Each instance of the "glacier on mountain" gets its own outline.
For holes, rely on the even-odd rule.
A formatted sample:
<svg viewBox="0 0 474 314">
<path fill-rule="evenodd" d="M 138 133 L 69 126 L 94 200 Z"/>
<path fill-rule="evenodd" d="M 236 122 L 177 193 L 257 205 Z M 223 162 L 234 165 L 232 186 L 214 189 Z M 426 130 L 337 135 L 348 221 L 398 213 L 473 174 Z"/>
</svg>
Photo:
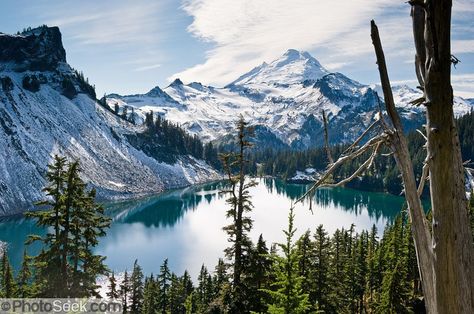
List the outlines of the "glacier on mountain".
<svg viewBox="0 0 474 314">
<path fill-rule="evenodd" d="M 115 94 L 107 96 L 107 102 L 110 107 L 132 107 L 139 117 L 151 111 L 179 124 L 189 132 L 197 135 L 206 141 L 222 141 L 232 129 L 235 121 L 240 114 L 254 125 L 265 128 L 275 136 L 280 143 L 293 148 L 306 148 L 323 144 L 321 111 L 325 111 L 330 121 L 330 143 L 350 142 L 366 127 L 370 124 L 378 110 L 378 101 L 374 91 L 383 99 L 379 86 L 365 85 L 351 79 L 340 73 L 333 73 L 324 68 L 317 60 L 308 53 L 290 49 L 279 58 L 269 63 L 263 63 L 221 89 L 195 82 L 186 85 L 178 79 L 164 89 L 156 87 L 147 94 L 141 95 L 122 96 Z M 400 113 L 407 130 L 421 126 L 425 118 L 422 113 L 423 108 L 414 106 L 409 103 L 420 96 L 420 92 L 407 86 L 394 86 L 394 96 Z M 459 97 L 455 97 L 455 114 L 459 115 L 469 112 L 474 105 Z"/>
</svg>

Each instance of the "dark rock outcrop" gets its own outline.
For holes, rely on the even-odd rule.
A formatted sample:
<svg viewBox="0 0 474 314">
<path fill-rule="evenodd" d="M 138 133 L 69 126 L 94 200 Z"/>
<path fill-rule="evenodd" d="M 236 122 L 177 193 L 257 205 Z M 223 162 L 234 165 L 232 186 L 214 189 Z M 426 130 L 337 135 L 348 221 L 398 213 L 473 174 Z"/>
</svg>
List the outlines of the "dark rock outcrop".
<svg viewBox="0 0 474 314">
<path fill-rule="evenodd" d="M 43 26 L 24 32 L 18 35 L 8 35 L 0 33 L 0 62 L 5 63 L 12 63 L 12 69 L 18 72 L 22 72 L 27 70 L 36 71 L 41 71 L 54 70 L 60 62 L 66 62 L 66 53 L 62 44 L 62 37 L 58 27 L 52 27 Z"/>
</svg>

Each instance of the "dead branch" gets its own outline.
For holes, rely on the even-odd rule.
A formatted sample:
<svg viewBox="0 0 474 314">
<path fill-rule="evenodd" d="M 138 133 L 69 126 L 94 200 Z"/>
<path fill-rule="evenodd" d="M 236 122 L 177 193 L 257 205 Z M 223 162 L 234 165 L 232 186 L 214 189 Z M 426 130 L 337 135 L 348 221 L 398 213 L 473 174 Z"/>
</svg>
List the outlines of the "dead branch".
<svg viewBox="0 0 474 314">
<path fill-rule="evenodd" d="M 425 103 L 425 98 L 426 97 L 422 96 L 418 98 L 409 102 L 411 104 L 417 106 L 419 106 Z"/>
<path fill-rule="evenodd" d="M 324 110 L 322 110 L 322 116 L 324 125 L 324 129 L 325 147 L 328 160 L 329 164 L 333 164 L 334 162 L 333 157 L 332 159 L 331 153 L 329 148 L 328 129 L 327 118 Z"/>
<path fill-rule="evenodd" d="M 424 28 L 425 22 L 425 5 L 423 0 L 420 0 L 412 2 L 411 14 L 413 22 L 413 33 L 416 51 L 415 60 L 415 71 L 420 88 L 424 91 L 425 81 L 424 83 L 425 71 L 426 54 L 425 47 Z"/>
<path fill-rule="evenodd" d="M 451 62 L 453 65 L 455 69 L 456 67 L 456 65 L 461 62 L 456 56 L 452 55 L 451 56 Z"/>
<path fill-rule="evenodd" d="M 381 81 L 382 88 L 387 112 L 394 126 L 397 131 L 403 130 L 401 122 L 398 114 L 395 107 L 393 95 L 391 88 L 387 70 L 386 63 L 379 35 L 378 29 L 374 21 L 372 19 L 371 24 L 371 35 L 376 54 L 379 70 Z"/>
<path fill-rule="evenodd" d="M 362 174 L 364 171 L 370 169 L 375 158 L 380 148 L 383 143 L 383 141 L 379 141 L 376 145 L 371 155 L 354 173 L 348 177 L 334 184 L 321 184 L 320 187 L 339 187 L 343 186 Z"/>
<path fill-rule="evenodd" d="M 427 141 L 428 140 L 427 137 L 421 130 L 417 129 L 415 130 L 420 134 L 421 134 L 422 137 Z"/>
<path fill-rule="evenodd" d="M 377 92 L 375 92 L 375 95 L 377 100 L 379 112 L 379 119 L 382 126 L 383 130 L 388 131 L 389 129 L 389 127 L 385 120 L 383 113 L 382 105 L 380 99 Z"/>
<path fill-rule="evenodd" d="M 395 129 L 394 133 L 388 133 L 391 147 L 395 157 L 396 162 L 402 176 L 406 198 L 408 206 L 409 216 L 412 223 L 412 231 L 414 239 L 420 275 L 423 285 L 424 294 L 429 298 L 434 296 L 432 271 L 433 267 L 432 240 L 425 214 L 419 196 L 412 163 L 409 152 L 406 138 L 403 133 L 403 129 L 400 118 L 396 110 L 387 69 L 383 50 L 378 29 L 373 19 L 371 22 L 371 36 L 375 51 L 387 112 L 392 123 Z M 417 36 L 421 35 L 418 29 L 414 30 L 416 46 L 424 46 L 424 40 Z M 424 10 L 418 6 L 412 6 L 412 14 L 415 25 L 415 18 L 414 13 L 416 9 Z M 423 56 L 418 54 L 419 61 L 424 60 Z M 420 85 L 424 86 L 424 82 L 420 82 Z M 419 15 L 416 15 L 418 23 Z M 424 68 L 420 68 L 424 72 Z"/>
<path fill-rule="evenodd" d="M 422 170 L 422 173 L 417 190 L 418 196 L 421 196 L 422 193 L 425 185 L 425 182 L 428 180 L 429 168 L 428 160 L 425 160 Z"/>
<path fill-rule="evenodd" d="M 378 124 L 379 120 L 376 120 L 350 145 L 342 154 L 343 155 L 344 155 L 352 151 L 361 141 L 370 131 L 374 126 Z"/>
<path fill-rule="evenodd" d="M 368 141 L 361 147 L 348 155 L 341 156 L 338 160 L 331 164 L 322 177 L 315 183 L 313 185 L 304 195 L 295 201 L 295 204 L 302 201 L 309 196 L 312 196 L 317 188 L 321 186 L 334 171 L 341 165 L 346 162 L 354 159 L 358 157 L 367 151 L 371 148 L 375 146 L 379 146 L 379 145 L 387 140 L 387 135 L 384 133 L 373 138 Z"/>
</svg>

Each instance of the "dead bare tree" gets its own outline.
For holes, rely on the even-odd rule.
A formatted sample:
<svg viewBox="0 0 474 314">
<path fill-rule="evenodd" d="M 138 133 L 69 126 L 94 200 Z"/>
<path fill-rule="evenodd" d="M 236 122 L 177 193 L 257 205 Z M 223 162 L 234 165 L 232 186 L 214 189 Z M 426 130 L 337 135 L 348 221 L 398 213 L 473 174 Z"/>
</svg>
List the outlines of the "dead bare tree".
<svg viewBox="0 0 474 314">
<path fill-rule="evenodd" d="M 428 313 L 474 313 L 474 249 L 469 222 L 467 202 L 464 180 L 464 167 L 462 161 L 458 136 L 453 116 L 453 95 L 450 79 L 451 64 L 450 35 L 451 0 L 411 0 L 416 54 L 415 60 L 417 77 L 424 94 L 422 98 L 414 100 L 417 105 L 425 105 L 427 120 L 426 128 L 427 155 L 420 180 L 417 186 L 412 163 L 400 118 L 396 110 L 383 51 L 377 26 L 373 20 L 371 24 L 371 35 L 376 55 L 388 120 L 386 123 L 381 109 L 376 121 L 334 162 L 329 165 L 325 173 L 297 202 L 312 196 L 317 188 L 323 186 L 335 186 L 344 184 L 360 175 L 370 167 L 381 146 L 386 145 L 391 151 L 402 176 L 405 197 L 407 202 L 426 306 Z M 354 159 L 371 150 L 373 150 L 368 159 L 349 177 L 337 183 L 327 183 L 329 176 L 343 163 Z M 432 215 L 431 232 L 422 206 L 420 195 L 428 178 L 430 190 Z M 377 124 L 381 129 L 381 133 L 359 145 Z"/>
</svg>

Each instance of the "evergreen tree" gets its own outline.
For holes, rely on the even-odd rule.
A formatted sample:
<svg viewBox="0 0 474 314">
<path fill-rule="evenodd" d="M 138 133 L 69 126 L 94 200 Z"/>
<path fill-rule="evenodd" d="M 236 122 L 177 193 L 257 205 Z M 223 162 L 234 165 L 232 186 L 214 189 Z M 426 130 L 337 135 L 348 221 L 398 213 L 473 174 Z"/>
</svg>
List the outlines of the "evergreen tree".
<svg viewBox="0 0 474 314">
<path fill-rule="evenodd" d="M 368 245 L 367 268 L 368 275 L 367 278 L 368 300 L 369 306 L 372 312 L 374 310 L 373 306 L 375 302 L 374 297 L 374 291 L 379 283 L 377 279 L 377 254 L 376 252 L 378 247 L 377 234 L 377 229 L 374 223 L 370 233 Z"/>
<path fill-rule="evenodd" d="M 358 238 L 356 244 L 355 242 L 356 249 L 355 253 L 356 257 L 355 259 L 356 263 L 355 268 L 355 298 L 356 308 L 357 312 L 361 313 L 364 308 L 364 297 L 366 285 L 366 281 L 368 273 L 367 266 L 367 238 L 368 236 L 366 232 L 362 232 Z"/>
<path fill-rule="evenodd" d="M 319 309 L 326 311 L 330 311 L 330 300 L 328 300 L 329 290 L 330 284 L 329 280 L 330 244 L 327 234 L 322 225 L 319 225 L 314 236 L 315 239 L 314 244 L 314 257 L 315 259 L 313 276 L 315 276 L 314 291 L 314 304 L 317 304 Z"/>
<path fill-rule="evenodd" d="M 1 295 L 5 298 L 13 298 L 16 294 L 17 290 L 16 283 L 13 276 L 13 271 L 10 263 L 8 257 L 8 251 L 4 248 L 3 248 L 1 264 L 1 270 L 2 278 L 1 285 L 2 283 L 1 290 Z"/>
<path fill-rule="evenodd" d="M 399 314 L 412 312 L 406 304 L 409 295 L 407 289 L 406 282 L 405 284 L 406 272 L 403 259 L 401 259 L 396 262 L 394 269 L 388 269 L 384 275 L 382 286 L 382 291 L 380 303 L 378 310 L 381 313 Z"/>
<path fill-rule="evenodd" d="M 28 212 L 26 215 L 37 219 L 37 225 L 43 228 L 51 227 L 53 232 L 48 232 L 43 238 L 32 234 L 27 242 L 39 241 L 43 242 L 43 249 L 39 255 L 34 258 L 34 264 L 39 289 L 38 296 L 63 297 L 72 296 L 76 297 L 97 296 L 96 276 L 107 273 L 107 269 L 104 263 L 105 257 L 93 254 L 92 250 L 98 243 L 98 238 L 105 235 L 105 230 L 110 224 L 110 218 L 105 216 L 103 208 L 95 203 L 95 190 L 86 191 L 86 186 L 80 177 L 79 162 L 71 162 L 67 164 L 64 158 L 55 156 L 53 164 L 49 166 L 47 177 L 50 183 L 45 190 L 50 199 L 39 204 L 47 208 L 40 211 Z"/>
<path fill-rule="evenodd" d="M 268 300 L 268 294 L 263 291 L 263 289 L 269 289 L 270 274 L 272 265 L 272 261 L 269 255 L 269 251 L 263 238 L 262 233 L 258 239 L 256 246 L 251 252 L 250 257 L 250 263 L 246 279 L 246 285 L 248 288 L 248 301 L 250 310 L 257 313 L 266 313 Z"/>
<path fill-rule="evenodd" d="M 130 279 L 130 311 L 133 313 L 138 313 L 141 311 L 141 307 L 143 302 L 143 275 L 142 268 L 138 265 L 138 261 L 135 260 L 132 273 Z"/>
<path fill-rule="evenodd" d="M 232 219 L 232 223 L 224 228 L 229 237 L 229 242 L 233 244 L 226 251 L 226 255 L 232 262 L 233 269 L 232 280 L 232 298 L 231 311 L 249 311 L 246 307 L 248 298 L 246 295 L 247 289 L 242 282 L 245 261 L 249 258 L 248 254 L 251 248 L 251 242 L 247 235 L 252 226 L 252 222 L 250 218 L 244 215 L 247 212 L 251 211 L 253 206 L 251 202 L 249 192 L 250 188 L 256 185 L 255 181 L 246 179 L 246 170 L 248 165 L 247 156 L 247 151 L 252 145 L 249 140 L 253 135 L 253 128 L 249 127 L 247 122 L 241 116 L 237 124 L 238 136 L 237 134 L 238 147 L 238 151 L 234 153 L 223 154 L 221 157 L 224 169 L 229 181 L 230 188 L 222 192 L 230 195 L 227 201 L 230 207 L 227 213 L 227 217 Z M 235 168 L 237 173 L 233 174 Z"/>
<path fill-rule="evenodd" d="M 33 291 L 31 286 L 33 285 L 32 281 L 31 283 L 32 275 L 30 267 L 30 259 L 27 253 L 26 248 L 24 251 L 22 265 L 17 277 L 18 287 L 18 297 L 21 298 L 25 298 L 30 297 Z"/>
<path fill-rule="evenodd" d="M 127 270 L 125 271 L 123 279 L 120 285 L 119 295 L 122 301 L 122 305 L 123 313 L 127 313 L 129 312 L 130 298 L 131 285 Z"/>
<path fill-rule="evenodd" d="M 344 239 L 345 229 L 339 230 L 338 228 L 333 235 L 331 241 L 331 266 L 329 275 L 331 279 L 331 288 L 329 292 L 329 300 L 331 300 L 331 307 L 336 308 L 343 309 L 347 301 L 344 294 L 346 289 L 344 279 L 346 266 L 345 268 L 346 259 Z"/>
<path fill-rule="evenodd" d="M 195 291 L 196 302 L 197 312 L 200 313 L 205 312 L 209 304 L 211 303 L 213 294 L 212 287 L 212 279 L 206 267 L 202 265 L 198 278 L 198 285 Z"/>
<path fill-rule="evenodd" d="M 296 231 L 293 224 L 294 220 L 293 208 L 290 208 L 288 230 L 283 231 L 286 237 L 286 243 L 277 244 L 283 253 L 283 256 L 273 255 L 274 263 L 274 272 L 277 280 L 272 285 L 278 289 L 276 291 L 265 289 L 266 292 L 269 293 L 273 301 L 268 308 L 268 313 L 281 313 L 290 314 L 306 313 L 309 307 L 308 296 L 301 288 L 303 279 L 298 273 L 298 262 L 299 256 L 296 246 L 293 242 L 294 235 Z"/>
<path fill-rule="evenodd" d="M 151 274 L 151 276 L 146 278 L 145 281 L 144 287 L 142 313 L 147 314 L 152 314 L 157 313 L 158 309 L 158 302 L 159 288 L 156 281 L 155 280 L 153 274 Z"/>
<path fill-rule="evenodd" d="M 169 293 L 171 278 L 171 273 L 168 266 L 168 259 L 165 259 L 163 263 L 160 267 L 160 273 L 158 277 L 157 276 L 157 281 L 159 289 L 159 293 L 158 302 L 159 311 L 164 314 L 166 313 L 169 305 Z"/>
<path fill-rule="evenodd" d="M 117 283 L 114 272 L 112 272 L 109 278 L 109 282 L 108 291 L 106 294 L 108 298 L 113 299 L 118 299 L 119 297 L 119 292 L 117 288 Z"/>
<path fill-rule="evenodd" d="M 348 303 L 347 310 L 354 313 L 356 310 L 356 290 L 355 292 L 356 284 L 356 279 L 355 274 L 356 268 L 356 261 L 355 246 L 354 246 L 356 235 L 354 231 L 354 224 L 352 224 L 349 230 L 346 231 L 344 235 L 344 245 L 345 255 L 344 272 L 345 276 L 344 281 L 343 291 L 345 298 Z"/>
<path fill-rule="evenodd" d="M 62 262 L 61 255 L 63 240 L 60 236 L 61 234 L 61 228 L 64 222 L 64 205 L 65 200 L 64 196 L 66 183 L 66 159 L 55 154 L 53 162 L 48 165 L 48 169 L 46 176 L 49 183 L 43 191 L 46 193 L 47 199 L 36 204 L 45 208 L 45 209 L 25 214 L 28 217 L 32 217 L 37 219 L 36 224 L 42 228 L 53 228 L 53 232 L 48 232 L 43 238 L 33 234 L 28 239 L 27 244 L 36 241 L 41 241 L 43 245 L 41 253 L 33 260 L 36 270 L 36 281 L 38 285 L 39 295 L 53 297 L 58 296 L 63 296 L 68 287 L 67 280 L 60 271 Z"/>
</svg>

